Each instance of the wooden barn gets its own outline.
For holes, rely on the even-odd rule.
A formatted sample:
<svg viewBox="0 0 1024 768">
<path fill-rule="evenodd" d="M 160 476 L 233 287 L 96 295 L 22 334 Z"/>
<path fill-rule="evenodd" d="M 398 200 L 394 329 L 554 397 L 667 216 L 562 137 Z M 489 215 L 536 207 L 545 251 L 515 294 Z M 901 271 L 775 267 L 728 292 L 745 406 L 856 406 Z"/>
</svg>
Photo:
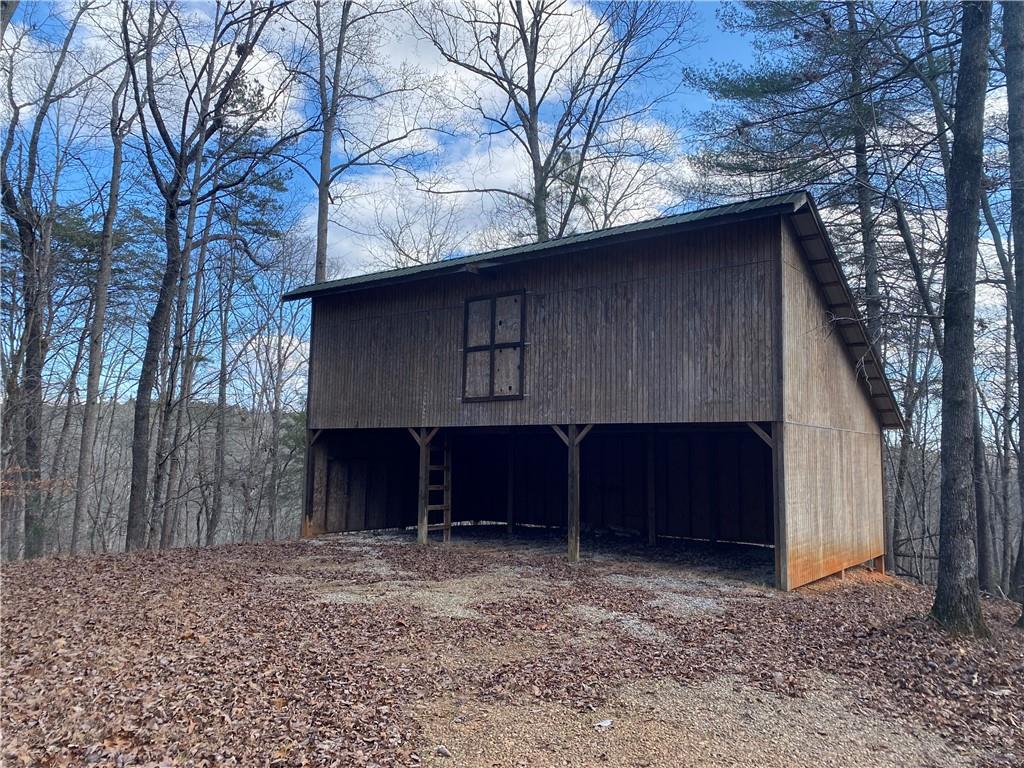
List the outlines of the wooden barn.
<svg viewBox="0 0 1024 768">
<path fill-rule="evenodd" d="M 570 561 L 579 558 L 580 529 L 635 531 L 653 543 L 664 536 L 774 547 L 777 587 L 786 590 L 883 556 L 883 429 L 901 427 L 899 410 L 810 194 L 798 191 L 545 242 L 307 286 L 288 293 L 286 299 L 312 299 L 308 413 L 307 486 L 303 534 L 417 526 L 420 543 L 436 532 L 447 542 L 454 523 L 471 521 L 566 528 Z"/>
</svg>

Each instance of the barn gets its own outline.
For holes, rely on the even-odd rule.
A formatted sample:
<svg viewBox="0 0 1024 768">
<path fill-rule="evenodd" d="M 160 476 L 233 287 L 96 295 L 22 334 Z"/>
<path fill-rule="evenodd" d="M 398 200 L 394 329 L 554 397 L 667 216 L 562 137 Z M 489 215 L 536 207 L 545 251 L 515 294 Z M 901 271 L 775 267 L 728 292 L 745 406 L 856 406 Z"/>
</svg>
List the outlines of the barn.
<svg viewBox="0 0 1024 768">
<path fill-rule="evenodd" d="M 690 212 L 560 239 L 301 287 L 285 295 L 287 300 L 312 299 L 312 322 L 308 386 L 307 479 L 303 535 L 416 526 L 420 543 L 450 539 L 454 525 L 469 522 L 565 528 L 569 560 L 579 559 L 581 530 L 633 531 L 653 544 L 667 537 L 774 547 L 776 585 L 785 591 L 884 555 L 882 431 L 903 424 L 895 399 L 810 193 L 795 192 Z"/>
</svg>

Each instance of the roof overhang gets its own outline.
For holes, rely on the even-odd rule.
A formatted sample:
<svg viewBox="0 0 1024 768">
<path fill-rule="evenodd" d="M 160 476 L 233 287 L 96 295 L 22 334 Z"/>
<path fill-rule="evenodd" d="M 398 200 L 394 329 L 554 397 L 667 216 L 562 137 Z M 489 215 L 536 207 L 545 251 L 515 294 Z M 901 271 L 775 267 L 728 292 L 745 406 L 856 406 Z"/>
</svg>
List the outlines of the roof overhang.
<svg viewBox="0 0 1024 768">
<path fill-rule="evenodd" d="M 896 399 L 881 364 L 881 357 L 867 330 L 866 324 L 856 304 L 837 255 L 812 197 L 807 192 L 805 204 L 799 207 L 788 217 L 807 258 L 807 262 L 818 284 L 831 316 L 831 321 L 843 342 L 855 371 L 878 416 L 882 427 L 888 429 L 903 429 L 904 423 Z"/>
</svg>

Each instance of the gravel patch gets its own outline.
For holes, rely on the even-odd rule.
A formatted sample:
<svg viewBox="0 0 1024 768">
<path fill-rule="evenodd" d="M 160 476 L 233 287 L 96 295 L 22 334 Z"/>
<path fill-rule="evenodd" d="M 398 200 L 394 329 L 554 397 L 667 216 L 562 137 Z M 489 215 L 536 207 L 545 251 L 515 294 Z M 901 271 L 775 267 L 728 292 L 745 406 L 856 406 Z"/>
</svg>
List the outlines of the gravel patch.
<svg viewBox="0 0 1024 768">
<path fill-rule="evenodd" d="M 418 715 L 425 726 L 417 753 L 429 766 L 497 766 L 543 768 L 580 768 L 597 765 L 684 768 L 701 766 L 729 768 L 878 768 L 901 766 L 956 768 L 973 764 L 973 754 L 956 751 L 938 737 L 872 716 L 842 692 L 839 680 L 822 679 L 813 695 L 799 700 L 748 688 L 740 679 L 725 677 L 706 683 L 687 687 L 668 680 L 647 681 L 628 686 L 596 712 L 587 713 L 540 701 L 518 706 L 497 706 L 452 696 L 423 707 Z"/>
<path fill-rule="evenodd" d="M 625 613 L 607 610 L 589 605 L 578 605 L 571 608 L 572 614 L 585 620 L 596 624 L 609 623 L 620 629 L 633 638 L 643 641 L 657 643 L 671 643 L 674 639 L 665 632 L 635 616 Z"/>
<path fill-rule="evenodd" d="M 317 590 L 321 602 L 340 604 L 357 603 L 371 605 L 394 601 L 421 609 L 429 615 L 460 619 L 481 619 L 485 616 L 473 606 L 483 602 L 504 599 L 544 588 L 543 583 L 536 576 L 528 575 L 527 569 L 505 566 L 497 566 L 486 571 L 461 578 L 438 581 L 394 579 L 368 584 L 350 584 L 340 581 L 323 586 Z M 385 561 L 379 560 L 385 568 L 391 568 Z"/>
</svg>

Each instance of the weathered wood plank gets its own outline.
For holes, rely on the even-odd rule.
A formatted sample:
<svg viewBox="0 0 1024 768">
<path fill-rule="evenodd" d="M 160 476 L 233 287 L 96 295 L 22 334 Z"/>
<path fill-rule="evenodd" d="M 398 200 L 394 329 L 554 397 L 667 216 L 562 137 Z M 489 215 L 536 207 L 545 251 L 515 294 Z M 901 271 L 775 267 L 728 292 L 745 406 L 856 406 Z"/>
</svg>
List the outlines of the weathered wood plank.
<svg viewBox="0 0 1024 768">
<path fill-rule="evenodd" d="M 469 274 L 315 300 L 311 347 L 310 428 L 340 428 L 592 423 L 659 423 L 775 420 L 778 403 L 773 346 L 776 309 L 771 248 L 765 243 L 778 238 L 778 220 L 765 220 L 637 243 L 629 250 L 607 249 L 522 264 L 487 281 Z M 490 301 L 470 303 L 469 312 L 482 328 L 466 337 L 466 298 L 524 290 L 526 295 L 495 300 L 496 338 L 511 340 L 521 332 L 526 343 L 519 359 L 514 351 L 495 356 L 497 388 L 518 390 L 513 374 L 520 366 L 524 372 L 521 400 L 463 403 L 464 345 L 489 343 Z M 490 388 L 491 352 L 470 353 L 465 361 L 466 395 L 485 398 Z M 526 313 L 521 328 L 516 328 L 516 301 Z"/>
</svg>

